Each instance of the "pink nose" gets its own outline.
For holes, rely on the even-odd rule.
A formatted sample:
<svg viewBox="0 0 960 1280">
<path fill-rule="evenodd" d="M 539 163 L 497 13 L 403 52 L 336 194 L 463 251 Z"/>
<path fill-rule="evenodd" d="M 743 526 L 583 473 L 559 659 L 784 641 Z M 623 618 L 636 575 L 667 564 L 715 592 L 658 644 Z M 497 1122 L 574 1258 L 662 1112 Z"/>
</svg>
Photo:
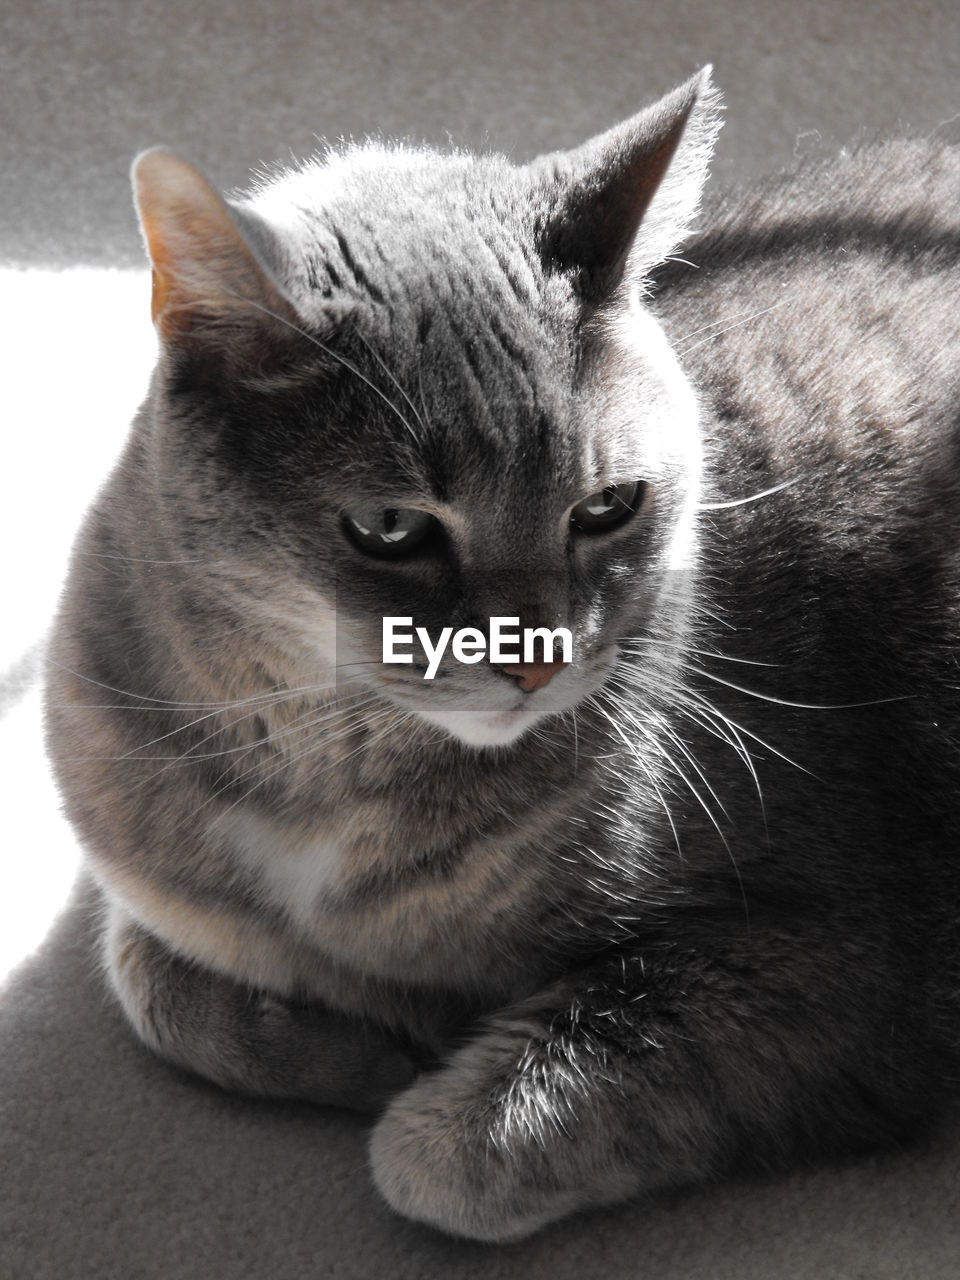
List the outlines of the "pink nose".
<svg viewBox="0 0 960 1280">
<path fill-rule="evenodd" d="M 503 666 L 502 670 L 507 674 L 516 677 L 522 690 L 527 693 L 545 687 L 553 677 L 568 664 L 563 662 L 532 662 Z"/>
</svg>

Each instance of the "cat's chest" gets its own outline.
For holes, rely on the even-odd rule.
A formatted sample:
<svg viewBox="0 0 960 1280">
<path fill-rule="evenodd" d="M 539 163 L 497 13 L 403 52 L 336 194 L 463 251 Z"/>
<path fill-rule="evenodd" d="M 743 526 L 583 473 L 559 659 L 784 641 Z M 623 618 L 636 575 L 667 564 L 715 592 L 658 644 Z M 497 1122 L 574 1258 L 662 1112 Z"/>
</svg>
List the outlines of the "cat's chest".
<svg viewBox="0 0 960 1280">
<path fill-rule="evenodd" d="M 399 835 L 356 821 L 305 831 L 253 812 L 231 815 L 228 828 L 222 831 L 232 858 L 257 899 L 271 915 L 282 917 L 296 936 L 355 969 L 392 978 L 419 981 L 475 977 L 493 964 L 535 896 L 536 862 L 521 852 L 522 833 L 475 836 L 444 856 L 404 846 Z"/>
<path fill-rule="evenodd" d="M 330 900 L 345 875 L 345 843 L 333 833 L 322 828 L 305 831 L 301 828 L 293 828 L 255 811 L 231 813 L 226 822 L 219 824 L 219 835 L 229 856 L 242 872 L 256 899 L 271 912 L 279 912 L 303 930 L 315 927 L 326 903 Z"/>
</svg>

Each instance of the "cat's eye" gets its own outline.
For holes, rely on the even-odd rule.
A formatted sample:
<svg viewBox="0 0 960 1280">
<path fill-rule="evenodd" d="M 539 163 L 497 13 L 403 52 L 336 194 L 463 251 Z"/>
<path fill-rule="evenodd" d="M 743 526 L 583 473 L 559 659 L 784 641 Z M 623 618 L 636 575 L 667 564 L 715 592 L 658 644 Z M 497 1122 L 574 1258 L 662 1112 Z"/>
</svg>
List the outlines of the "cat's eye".
<svg viewBox="0 0 960 1280">
<path fill-rule="evenodd" d="M 424 542 L 434 528 L 436 518 L 425 512 L 411 508 L 388 508 L 358 507 L 344 513 L 344 523 L 353 541 L 361 549 L 378 557 L 395 559 L 409 555 Z"/>
<path fill-rule="evenodd" d="M 576 529 L 586 532 L 599 532 L 614 528 L 627 520 L 637 511 L 643 499 L 645 488 L 642 482 L 612 484 L 580 501 L 573 508 L 570 516 L 571 522 Z"/>
</svg>

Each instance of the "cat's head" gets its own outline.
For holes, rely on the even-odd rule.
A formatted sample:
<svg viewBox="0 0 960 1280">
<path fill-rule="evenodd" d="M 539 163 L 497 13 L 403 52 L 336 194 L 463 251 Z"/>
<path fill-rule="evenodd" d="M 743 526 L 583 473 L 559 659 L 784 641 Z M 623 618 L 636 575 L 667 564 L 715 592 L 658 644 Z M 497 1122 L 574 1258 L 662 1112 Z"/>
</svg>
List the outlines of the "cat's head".
<svg viewBox="0 0 960 1280">
<path fill-rule="evenodd" d="M 657 323 L 643 305 L 643 277 L 679 244 L 697 208 L 719 117 L 707 70 L 649 109 L 583 146 L 518 167 L 503 158 L 365 145 L 263 180 L 251 194 L 224 202 L 194 169 L 167 151 L 147 151 L 134 165 L 135 192 L 154 273 L 153 311 L 162 347 L 152 400 L 151 479 L 162 499 L 165 537 L 202 575 L 205 594 L 218 593 L 288 656 L 294 680 L 325 673 L 346 688 L 375 688 L 395 705 L 475 746 L 508 744 L 540 720 L 569 710 L 603 685 L 626 637 L 657 627 L 668 613 L 671 575 L 691 562 L 700 460 L 695 401 Z M 487 629 L 490 617 L 519 617 L 521 627 L 568 628 L 574 639 L 573 663 L 530 674 L 446 656 L 430 682 L 418 649 L 412 665 L 382 664 L 383 616 L 409 617 L 435 640 L 445 627 Z"/>
</svg>

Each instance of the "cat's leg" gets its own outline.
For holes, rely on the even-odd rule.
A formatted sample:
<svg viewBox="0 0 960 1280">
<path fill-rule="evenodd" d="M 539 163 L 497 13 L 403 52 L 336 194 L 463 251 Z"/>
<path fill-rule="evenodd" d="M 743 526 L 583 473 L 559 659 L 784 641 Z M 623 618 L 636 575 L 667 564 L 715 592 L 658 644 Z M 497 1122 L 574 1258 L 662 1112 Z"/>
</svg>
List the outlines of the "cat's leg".
<svg viewBox="0 0 960 1280">
<path fill-rule="evenodd" d="M 818 958 L 799 964 L 780 947 L 768 970 L 762 953 L 719 959 L 675 952 L 618 959 L 564 981 L 519 1007 L 490 1019 L 476 1039 L 392 1101 L 373 1132 L 371 1156 L 375 1181 L 394 1210 L 454 1234 L 494 1241 L 516 1239 L 574 1210 L 712 1178 L 747 1157 L 767 1167 L 812 1150 L 844 1150 L 899 1136 L 917 1105 L 917 1078 L 904 1063 L 865 1036 L 865 1010 L 877 1001 L 847 988 L 844 1001 L 814 974 Z M 914 1028 L 897 1026 L 909 1041 Z"/>
<path fill-rule="evenodd" d="M 416 1073 L 410 1060 L 390 1038 L 367 1025 L 315 1007 L 304 1008 L 235 982 L 177 954 L 115 904 L 108 908 L 104 941 L 106 967 L 127 1017 L 141 1039 L 162 1057 L 232 1090 L 261 1096 L 295 1098 L 367 1111 L 378 1110 L 397 1091 L 410 1083 Z"/>
</svg>

